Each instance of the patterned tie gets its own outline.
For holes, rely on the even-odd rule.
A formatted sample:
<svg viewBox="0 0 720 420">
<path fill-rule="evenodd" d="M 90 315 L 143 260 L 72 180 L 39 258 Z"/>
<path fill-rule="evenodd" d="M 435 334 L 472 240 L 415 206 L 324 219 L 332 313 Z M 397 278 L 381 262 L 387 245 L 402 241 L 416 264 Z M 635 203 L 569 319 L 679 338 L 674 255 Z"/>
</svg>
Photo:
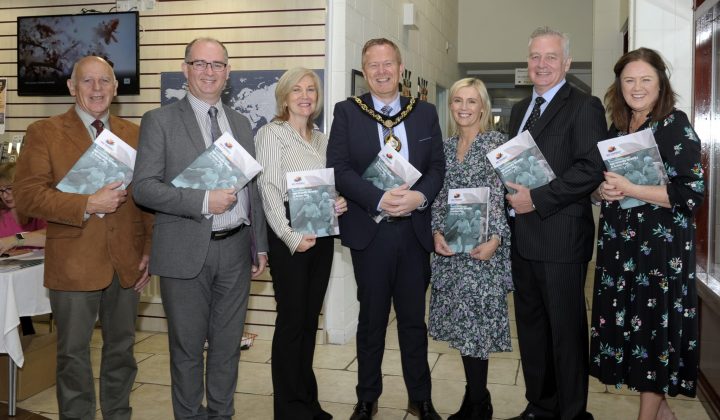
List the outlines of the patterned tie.
<svg viewBox="0 0 720 420">
<path fill-rule="evenodd" d="M 545 101 L 544 97 L 539 96 L 535 99 L 535 103 L 530 115 L 524 126 L 522 131 L 530 130 L 535 124 L 540 117 L 541 106 Z"/>
<path fill-rule="evenodd" d="M 95 128 L 96 132 L 96 139 L 104 129 L 104 125 L 102 121 L 98 120 L 94 120 L 91 124 L 91 126 Z"/>
<path fill-rule="evenodd" d="M 211 137 L 213 143 L 216 140 L 222 135 L 217 118 L 218 110 L 215 106 L 211 106 L 208 112 L 210 116 L 211 125 L 210 130 L 211 128 Z"/>
<path fill-rule="evenodd" d="M 388 137 L 388 135 L 392 133 L 392 128 L 389 128 L 383 125 L 382 132 L 383 136 L 383 140 Z M 381 108 L 381 112 L 385 115 L 389 116 L 391 111 L 392 111 L 392 107 L 388 105 L 386 105 Z"/>
</svg>

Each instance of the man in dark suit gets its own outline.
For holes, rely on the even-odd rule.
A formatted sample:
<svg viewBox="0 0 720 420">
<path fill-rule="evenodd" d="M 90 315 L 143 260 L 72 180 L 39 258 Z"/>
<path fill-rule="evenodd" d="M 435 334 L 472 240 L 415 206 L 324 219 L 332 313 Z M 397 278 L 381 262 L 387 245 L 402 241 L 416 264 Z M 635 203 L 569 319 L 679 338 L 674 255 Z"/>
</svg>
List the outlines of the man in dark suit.
<svg viewBox="0 0 720 420">
<path fill-rule="evenodd" d="M 569 41 L 566 35 L 545 27 L 536 29 L 529 40 L 528 73 L 534 85 L 533 95 L 512 107 L 509 129 L 512 136 L 528 129 L 557 177 L 547 185 L 530 190 L 520 185 L 507 183 L 518 192 L 506 196 L 512 210 L 509 218 L 512 231 L 512 273 L 515 286 L 514 299 L 519 342 L 528 404 L 520 419 L 587 419 L 593 417 L 586 412 L 588 381 L 588 337 L 584 288 L 587 264 L 592 255 L 594 226 L 589 195 L 602 180 L 603 165 L 595 143 L 607 136 L 603 107 L 598 99 L 582 93 L 564 80 L 570 66 Z"/>
<path fill-rule="evenodd" d="M 254 155 L 254 147 L 250 125 L 246 118 L 221 103 L 220 98 L 230 71 L 227 51 L 220 41 L 200 37 L 187 45 L 182 69 L 188 81 L 188 92 L 185 98 L 175 103 L 147 112 L 141 122 L 140 144 L 134 177 L 134 195 L 138 203 L 156 211 L 150 272 L 161 277 L 161 296 L 167 317 L 171 364 L 173 410 L 176 418 L 229 419 L 234 415 L 233 397 L 236 386 L 241 342 L 249 294 L 251 277 L 257 277 L 264 270 L 267 258 L 266 225 L 255 178 L 238 192 L 233 189 L 206 190 L 174 187 L 171 182 L 224 132 L 229 132 L 249 154 Z M 206 339 L 209 345 L 205 365 L 203 349 Z M 202 404 L 204 395 L 207 400 L 207 409 Z"/>
<path fill-rule="evenodd" d="M 60 418 L 91 419 L 96 418 L 96 402 L 89 347 L 96 320 L 101 320 L 103 343 L 100 377 L 100 403 L 103 419 L 131 419 L 129 399 L 137 370 L 133 352 L 138 294 L 149 278 L 147 270 L 153 215 L 139 210 L 119 181 L 108 184 L 92 194 L 61 193 L 56 186 L 92 144 L 94 138 L 105 128 L 136 149 L 138 141 L 138 125 L 109 114 L 109 107 L 116 94 L 117 83 L 111 66 L 102 58 L 90 56 L 81 59 L 75 64 L 68 87 L 76 103 L 66 113 L 35 122 L 28 127 L 16 170 L 14 194 L 18 212 L 48 221 L 45 255 L 44 285 L 49 289 L 50 302 L 57 328 L 57 395 Z"/>
<path fill-rule="evenodd" d="M 360 97 L 361 104 L 351 98 L 336 104 L 327 153 L 327 166 L 335 168 L 336 189 L 348 199 L 348 212 L 339 220 L 342 243 L 351 249 L 360 307 L 357 335 L 358 377 L 357 393 L 358 401 L 351 420 L 370 419 L 377 409 L 377 400 L 382 391 L 381 364 L 391 301 L 396 311 L 403 373 L 409 397 L 408 411 L 424 419 L 439 419 L 432 405 L 430 373 L 427 361 L 427 330 L 425 322 L 425 295 L 430 276 L 429 255 L 433 247 L 430 223 L 430 205 L 443 184 L 445 166 L 441 134 L 435 107 L 425 102 L 412 102 L 398 94 L 398 84 L 403 67 L 399 48 L 392 42 L 383 38 L 367 41 L 362 52 L 363 73 L 371 92 Z M 411 189 L 406 184 L 385 192 L 361 176 L 386 142 L 390 142 L 423 175 Z M 383 214 L 383 219 L 377 223 L 373 217 Z"/>
</svg>

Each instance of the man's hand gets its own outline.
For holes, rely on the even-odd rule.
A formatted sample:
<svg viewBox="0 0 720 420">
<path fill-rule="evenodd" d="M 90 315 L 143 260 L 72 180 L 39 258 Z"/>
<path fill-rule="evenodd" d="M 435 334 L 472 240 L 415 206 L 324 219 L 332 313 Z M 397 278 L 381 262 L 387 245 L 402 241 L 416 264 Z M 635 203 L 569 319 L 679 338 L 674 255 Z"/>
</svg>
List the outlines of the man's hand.
<svg viewBox="0 0 720 420">
<path fill-rule="evenodd" d="M 226 189 L 210 190 L 208 198 L 208 209 L 211 214 L 221 214 L 227 211 L 237 200 L 235 193 L 235 189 Z"/>
<path fill-rule="evenodd" d="M 295 251 L 298 252 L 304 252 L 313 247 L 316 243 L 316 235 L 305 234 L 304 233 L 301 241 Z"/>
<path fill-rule="evenodd" d="M 258 263 L 257 265 L 253 265 L 251 269 L 251 278 L 254 279 L 258 278 L 264 271 L 266 267 L 267 263 L 267 255 L 260 254 L 259 256 L 258 254 Z"/>
<path fill-rule="evenodd" d="M 507 186 L 516 190 L 516 194 L 506 194 L 506 198 L 517 214 L 522 214 L 529 213 L 535 210 L 533 204 L 529 189 L 523 185 L 507 182 Z"/>
<path fill-rule="evenodd" d="M 116 181 L 105 186 L 89 196 L 86 206 L 86 213 L 91 214 L 99 213 L 106 214 L 115 212 L 127 199 L 127 191 L 123 189 L 117 189 L 122 185 L 122 181 Z"/>
<path fill-rule="evenodd" d="M 148 271 L 149 261 L 149 255 L 143 255 L 140 262 L 138 269 L 141 273 L 134 286 L 134 290 L 137 292 L 141 292 L 151 279 Z"/>
<path fill-rule="evenodd" d="M 423 195 L 419 191 L 409 190 L 407 183 L 385 192 L 380 203 L 381 209 L 385 211 L 388 215 L 395 217 L 406 215 L 412 212 L 423 203 L 424 199 Z"/>
<path fill-rule="evenodd" d="M 455 254 L 450 248 L 445 239 L 443 234 L 439 232 L 435 232 L 433 235 L 434 247 L 435 252 L 439 255 L 446 256 L 451 256 Z"/>
</svg>

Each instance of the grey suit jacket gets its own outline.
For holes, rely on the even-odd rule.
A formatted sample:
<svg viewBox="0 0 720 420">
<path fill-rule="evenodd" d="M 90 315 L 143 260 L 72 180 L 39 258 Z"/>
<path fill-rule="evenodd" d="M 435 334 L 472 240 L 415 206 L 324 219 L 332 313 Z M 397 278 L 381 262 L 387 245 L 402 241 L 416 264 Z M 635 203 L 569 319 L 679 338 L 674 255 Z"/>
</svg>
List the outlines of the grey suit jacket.
<svg viewBox="0 0 720 420">
<path fill-rule="evenodd" d="M 207 256 L 212 228 L 212 221 L 201 214 L 205 191 L 201 190 L 174 187 L 170 182 L 201 154 L 206 148 L 199 125 L 187 98 L 170 105 L 148 111 L 142 118 L 133 182 L 133 197 L 137 203 L 156 212 L 149 272 L 163 277 L 182 278 L 195 278 L 199 273 Z M 253 243 L 248 251 L 252 253 L 253 262 L 257 260 L 257 252 L 267 252 L 266 225 L 260 196 L 255 177 L 249 184 Z M 248 120 L 229 107 L 223 106 L 234 137 L 247 152 L 254 156 L 255 151 L 252 133 Z"/>
</svg>

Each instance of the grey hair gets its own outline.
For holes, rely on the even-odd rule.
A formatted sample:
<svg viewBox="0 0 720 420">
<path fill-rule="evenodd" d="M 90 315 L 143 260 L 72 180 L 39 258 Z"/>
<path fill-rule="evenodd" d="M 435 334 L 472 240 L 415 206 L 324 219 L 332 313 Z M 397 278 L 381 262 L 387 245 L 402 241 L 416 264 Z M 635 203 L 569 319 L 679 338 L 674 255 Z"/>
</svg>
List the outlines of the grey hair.
<svg viewBox="0 0 720 420">
<path fill-rule="evenodd" d="M 570 39 L 568 34 L 556 30 L 547 26 L 543 26 L 535 29 L 530 36 L 528 44 L 528 48 L 534 39 L 539 37 L 546 36 L 555 36 L 560 38 L 562 43 L 563 50 L 563 54 L 565 59 L 570 58 Z"/>
<path fill-rule="evenodd" d="M 112 65 L 106 60 L 103 57 L 90 55 L 91 56 L 86 56 L 79 59 L 74 63 L 71 74 L 70 79 L 73 83 L 77 83 L 76 76 L 77 70 L 79 66 L 82 62 L 87 61 L 92 59 L 96 59 L 102 62 L 108 66 L 111 70 L 112 80 L 116 82 L 116 77 L 114 73 L 114 69 Z"/>
<path fill-rule="evenodd" d="M 186 62 L 191 60 L 191 49 L 196 42 L 210 42 L 218 44 L 222 48 L 225 61 L 227 62 L 229 58 L 227 49 L 223 43 L 218 40 L 214 38 L 208 37 L 200 37 L 194 39 L 189 43 L 187 45 L 185 49 L 185 54 L 184 59 Z"/>
</svg>

